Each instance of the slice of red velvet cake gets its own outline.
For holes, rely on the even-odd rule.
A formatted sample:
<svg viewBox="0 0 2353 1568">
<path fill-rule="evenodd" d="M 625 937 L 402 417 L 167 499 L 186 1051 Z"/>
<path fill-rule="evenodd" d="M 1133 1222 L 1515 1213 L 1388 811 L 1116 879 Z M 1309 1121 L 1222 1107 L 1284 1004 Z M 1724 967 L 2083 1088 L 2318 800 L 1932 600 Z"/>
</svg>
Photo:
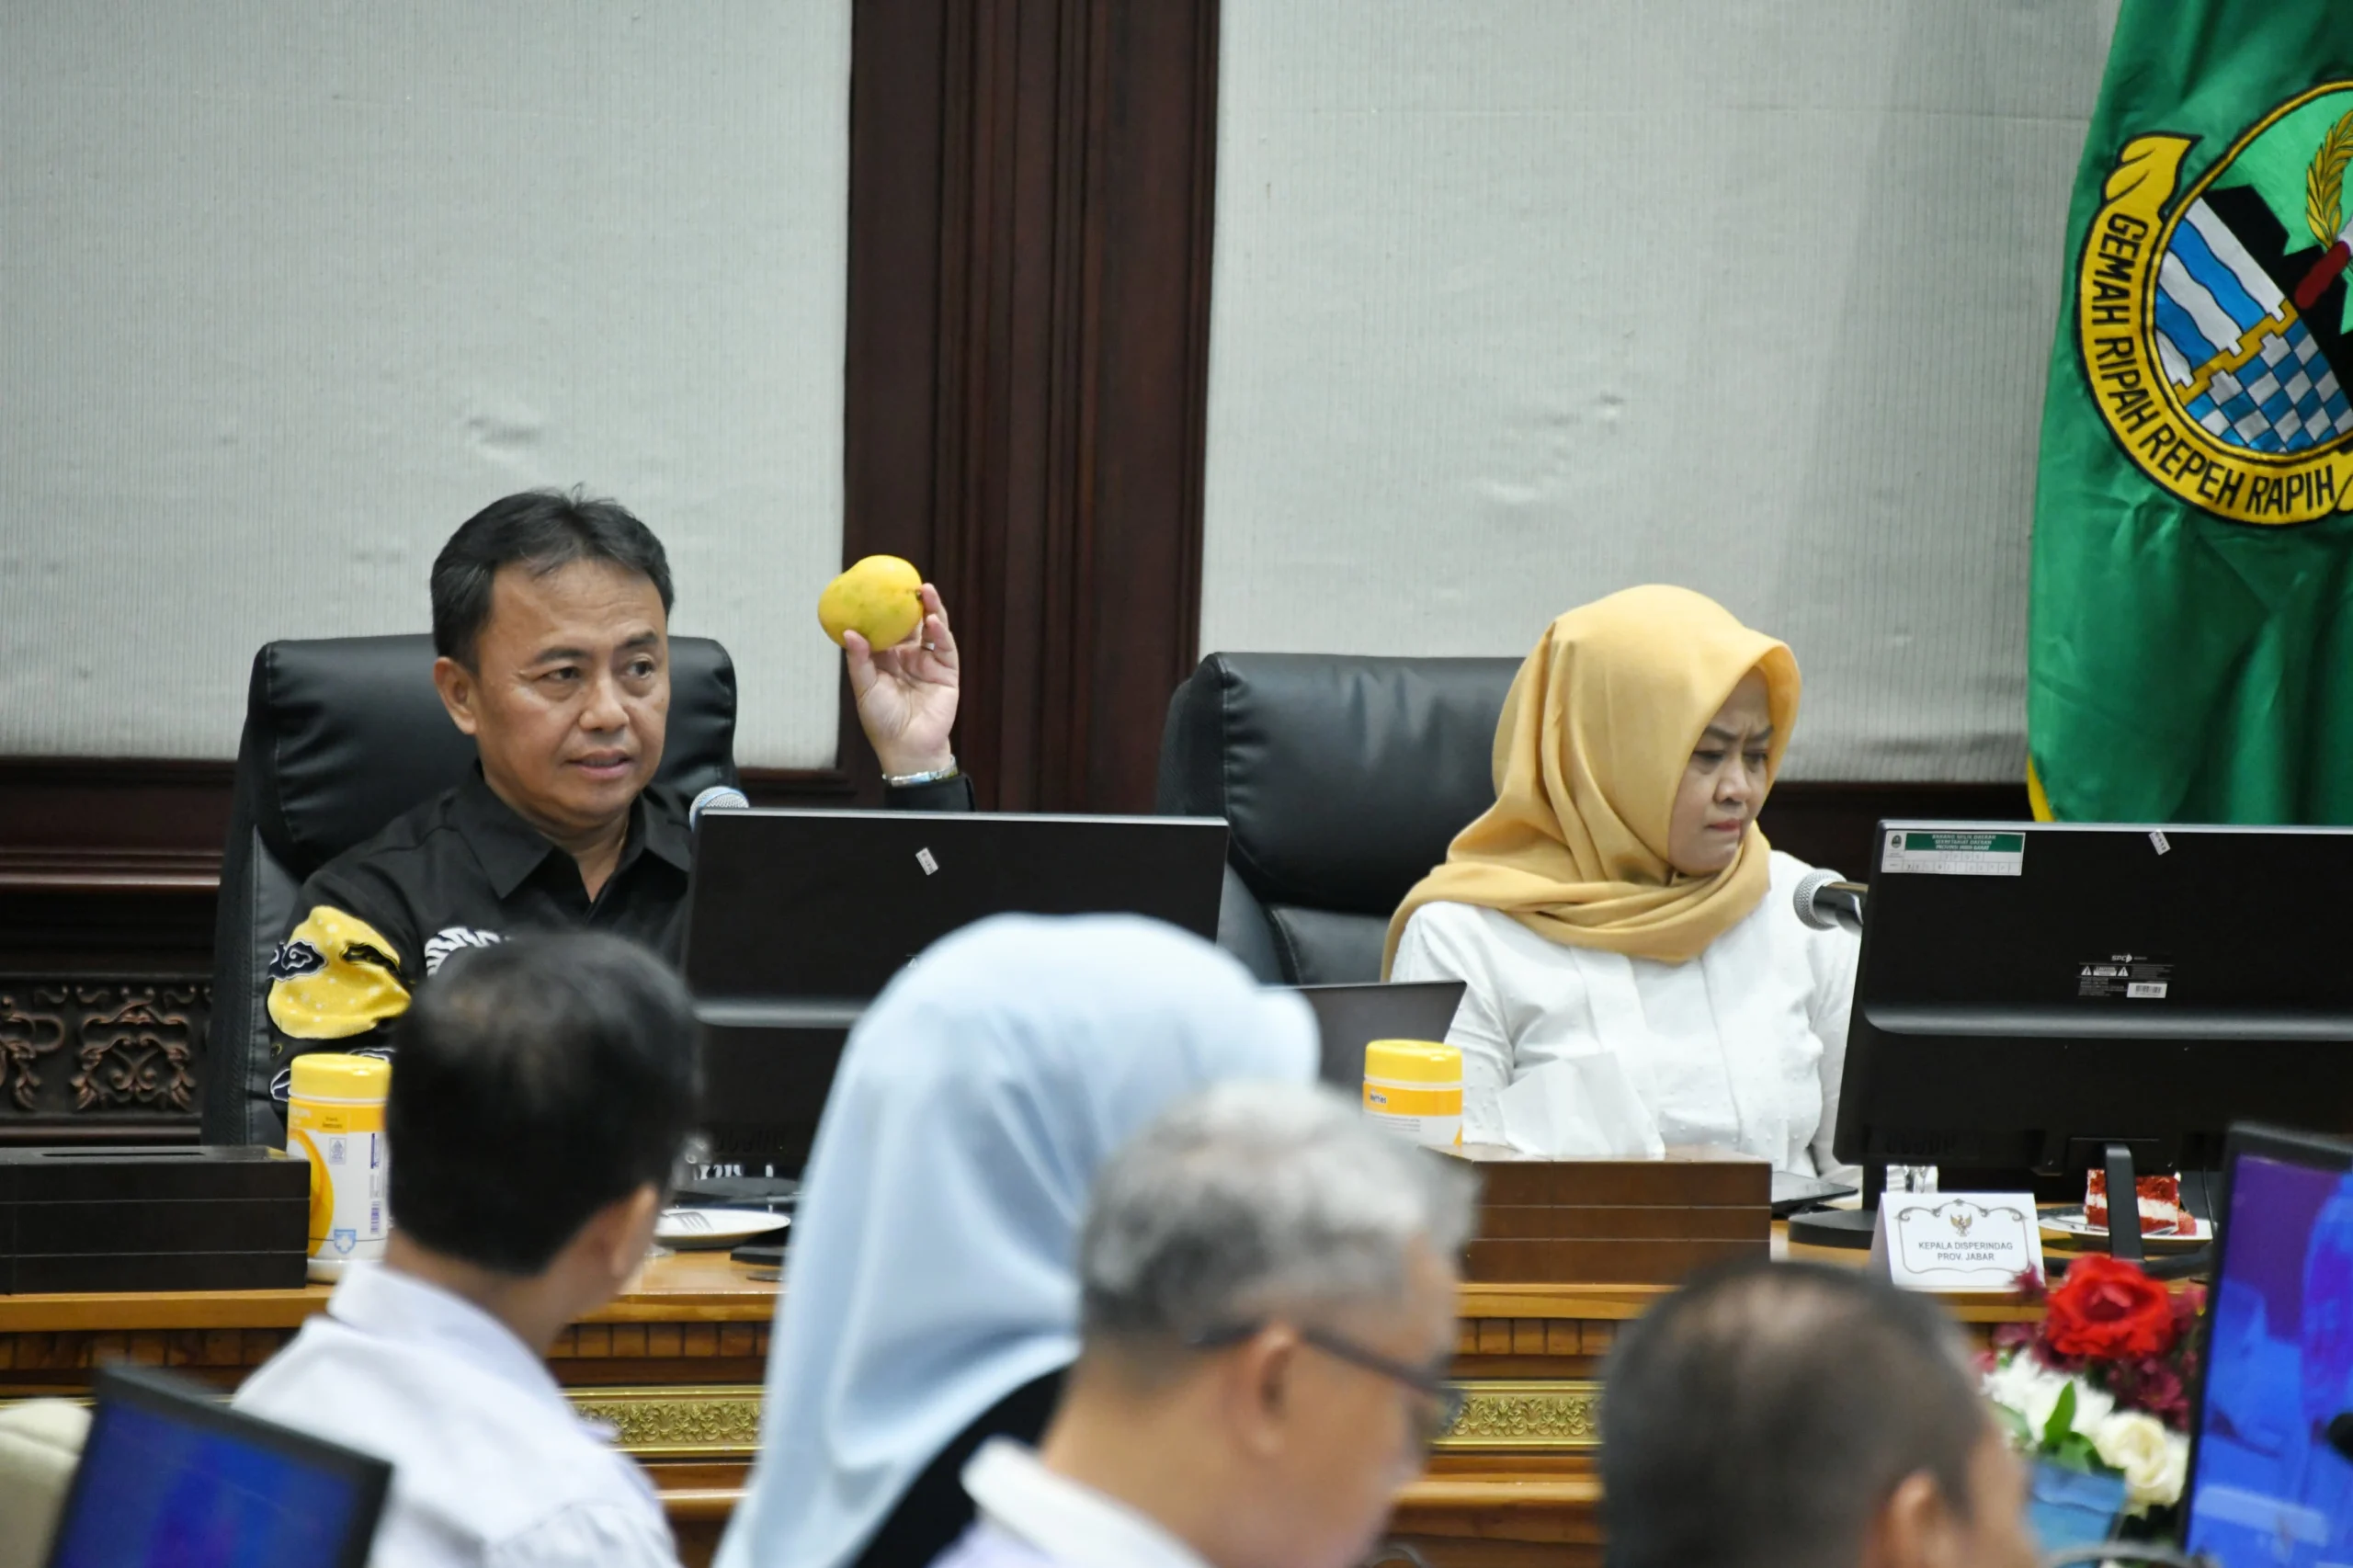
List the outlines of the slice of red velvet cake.
<svg viewBox="0 0 2353 1568">
<path fill-rule="evenodd" d="M 2194 1217 L 2180 1205 L 2178 1176 L 2170 1174 L 2136 1177 L 2136 1192 L 2142 1233 L 2195 1235 L 2197 1227 Z M 2096 1168 L 2089 1173 L 2084 1216 L 2089 1225 L 2105 1228 L 2109 1223 L 2109 1209 L 2105 1171 Z"/>
</svg>

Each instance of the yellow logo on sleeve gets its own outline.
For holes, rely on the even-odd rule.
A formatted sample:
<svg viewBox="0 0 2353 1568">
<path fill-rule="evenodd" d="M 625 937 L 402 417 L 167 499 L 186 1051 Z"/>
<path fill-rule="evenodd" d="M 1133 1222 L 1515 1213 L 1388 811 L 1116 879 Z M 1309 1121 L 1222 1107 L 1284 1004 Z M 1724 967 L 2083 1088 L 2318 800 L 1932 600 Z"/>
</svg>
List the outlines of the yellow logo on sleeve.
<svg viewBox="0 0 2353 1568">
<path fill-rule="evenodd" d="M 411 995 L 401 982 L 392 944 L 367 923 L 343 911 L 325 905 L 314 907 L 276 951 L 267 969 L 272 981 L 267 1004 L 273 1022 L 289 1037 L 302 1040 L 341 1040 L 362 1034 L 407 1010 Z"/>
</svg>

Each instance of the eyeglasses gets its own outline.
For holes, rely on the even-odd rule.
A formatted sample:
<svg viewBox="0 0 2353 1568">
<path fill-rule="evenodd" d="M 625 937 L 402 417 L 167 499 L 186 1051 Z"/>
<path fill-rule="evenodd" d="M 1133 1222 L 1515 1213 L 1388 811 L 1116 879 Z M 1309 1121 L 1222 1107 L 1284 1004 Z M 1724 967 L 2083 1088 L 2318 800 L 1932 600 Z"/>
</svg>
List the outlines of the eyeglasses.
<svg viewBox="0 0 2353 1568">
<path fill-rule="evenodd" d="M 1424 1368 L 1412 1366 L 1375 1352 L 1343 1336 L 1313 1326 L 1295 1329 L 1302 1342 L 1339 1360 L 1387 1379 L 1423 1396 L 1417 1422 L 1421 1443 L 1427 1448 L 1450 1432 L 1461 1418 L 1467 1401 L 1467 1392 L 1460 1385 L 1436 1376 Z M 1243 1343 L 1269 1326 L 1266 1319 L 1225 1325 L 1195 1333 L 1184 1340 L 1188 1348 L 1221 1349 Z"/>
</svg>

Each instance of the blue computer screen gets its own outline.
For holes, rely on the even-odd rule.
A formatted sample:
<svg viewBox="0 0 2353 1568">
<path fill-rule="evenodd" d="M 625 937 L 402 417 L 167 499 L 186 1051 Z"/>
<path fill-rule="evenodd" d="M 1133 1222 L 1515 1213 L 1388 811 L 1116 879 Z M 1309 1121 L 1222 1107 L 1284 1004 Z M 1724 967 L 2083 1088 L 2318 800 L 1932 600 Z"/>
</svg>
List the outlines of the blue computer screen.
<svg viewBox="0 0 2353 1568">
<path fill-rule="evenodd" d="M 2236 1165 L 2230 1199 L 2224 1270 L 2210 1310 L 2207 1371 L 2194 1463 L 2188 1545 L 2231 1568 L 2344 1562 L 2353 1551 L 2353 1464 L 2325 1439 L 2331 1419 L 2353 1409 L 2353 1176 L 2245 1153 Z"/>
<path fill-rule="evenodd" d="M 70 1517 L 61 1520 L 51 1560 L 52 1568 L 327 1568 L 338 1562 L 361 1494 L 354 1481 L 224 1431 L 186 1424 L 134 1404 L 110 1403 L 100 1412 L 81 1463 L 90 1470 Z"/>
</svg>

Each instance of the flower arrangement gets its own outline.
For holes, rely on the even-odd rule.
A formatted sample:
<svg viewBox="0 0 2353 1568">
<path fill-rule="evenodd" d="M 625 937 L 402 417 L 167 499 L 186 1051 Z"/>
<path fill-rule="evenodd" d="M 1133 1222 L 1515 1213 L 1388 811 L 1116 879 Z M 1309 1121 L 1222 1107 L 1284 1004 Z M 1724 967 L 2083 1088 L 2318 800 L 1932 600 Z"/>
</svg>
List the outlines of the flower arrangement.
<svg viewBox="0 0 2353 1568">
<path fill-rule="evenodd" d="M 2047 1290 L 2039 1275 L 2021 1278 L 2020 1292 L 2046 1308 L 2040 1323 L 2003 1324 L 1984 1364 L 1984 1387 L 2021 1451 L 2063 1470 L 2122 1477 L 2128 1514 L 2138 1516 L 2179 1503 L 2185 1483 L 2188 1451 L 2189 1388 L 2199 1356 L 2193 1328 L 2205 1297 L 2198 1286 L 2174 1293 L 2135 1266 L 2096 1254 L 2075 1258 L 2058 1288 Z"/>
</svg>

